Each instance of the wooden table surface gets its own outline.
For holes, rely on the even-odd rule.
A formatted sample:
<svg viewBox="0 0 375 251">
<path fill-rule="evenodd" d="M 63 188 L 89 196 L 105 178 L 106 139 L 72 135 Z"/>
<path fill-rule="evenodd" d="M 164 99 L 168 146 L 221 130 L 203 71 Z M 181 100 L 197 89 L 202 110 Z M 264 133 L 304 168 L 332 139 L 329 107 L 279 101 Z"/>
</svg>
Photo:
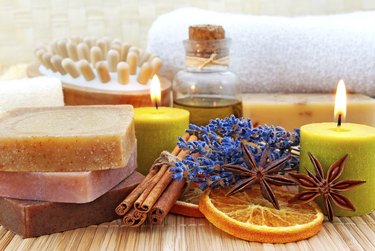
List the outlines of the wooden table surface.
<svg viewBox="0 0 375 251">
<path fill-rule="evenodd" d="M 130 228 L 122 226 L 120 220 L 65 232 L 34 238 L 23 239 L 0 226 L 0 250 L 123 250 L 128 251 L 137 250 L 186 250 L 190 251 L 195 250 L 204 251 L 213 250 L 217 251 L 266 250 L 341 250 L 375 250 L 375 213 L 361 217 L 341 218 L 335 218 L 333 223 L 325 221 L 323 230 L 317 235 L 307 240 L 286 244 L 265 244 L 240 240 L 229 235 L 216 228 L 205 219 L 201 218 L 192 218 L 170 214 L 162 225 L 154 225 L 146 224 L 139 228 Z"/>
</svg>

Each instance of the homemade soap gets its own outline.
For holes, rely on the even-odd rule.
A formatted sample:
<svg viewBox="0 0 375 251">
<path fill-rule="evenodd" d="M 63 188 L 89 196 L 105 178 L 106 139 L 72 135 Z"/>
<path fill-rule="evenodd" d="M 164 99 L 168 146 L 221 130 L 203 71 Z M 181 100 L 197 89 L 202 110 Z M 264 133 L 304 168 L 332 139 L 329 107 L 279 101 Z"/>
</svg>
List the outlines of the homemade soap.
<svg viewBox="0 0 375 251">
<path fill-rule="evenodd" d="M 143 180 L 143 176 L 139 173 L 135 172 L 110 191 L 92 202 L 83 204 L 61 203 L 32 201 L 4 198 L 0 198 L 0 224 L 4 227 L 20 235 L 25 238 L 32 237 L 64 231 L 111 221 L 118 218 L 115 212 L 115 207 Z"/>
<path fill-rule="evenodd" d="M 136 144 L 133 119 L 133 108 L 129 105 L 119 105 L 117 106 L 77 106 L 34 108 L 27 108 L 17 109 L 9 112 L 0 119 L 0 171 L 27 172 L 25 171 L 46 172 L 89 171 L 125 167 Z"/>
<path fill-rule="evenodd" d="M 24 107 L 58 106 L 64 106 L 64 100 L 61 81 L 55 78 L 43 77 L 36 77 L 38 78 L 16 80 L 8 81 L 0 81 L 0 115 L 5 112 L 11 110 L 15 108 Z"/>
<path fill-rule="evenodd" d="M 279 125 L 290 131 L 294 128 L 298 128 L 306 124 L 320 122 L 334 122 L 334 95 L 326 94 L 314 94 L 310 93 L 308 94 L 244 94 L 242 99 L 243 107 L 243 116 L 251 119 L 254 125 Z M 363 124 L 371 126 L 375 126 L 375 99 L 359 94 L 349 94 L 347 102 L 347 115 L 346 122 Z"/>
<path fill-rule="evenodd" d="M 4 171 L 0 172 L 0 197 L 4 197 L 29 200 L 36 200 L 53 202 L 76 203 L 86 203 L 94 200 L 110 190 L 119 183 L 134 172 L 137 166 L 136 155 L 136 150 L 134 150 L 126 166 L 122 168 L 104 170 L 80 172 L 8 172 Z"/>
</svg>

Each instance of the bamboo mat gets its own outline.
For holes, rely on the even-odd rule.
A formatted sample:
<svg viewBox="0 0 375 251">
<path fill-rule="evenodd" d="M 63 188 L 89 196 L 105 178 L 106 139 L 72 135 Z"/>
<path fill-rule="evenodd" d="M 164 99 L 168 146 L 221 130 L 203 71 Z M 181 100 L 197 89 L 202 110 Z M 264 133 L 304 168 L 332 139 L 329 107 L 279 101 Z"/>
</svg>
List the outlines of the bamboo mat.
<svg viewBox="0 0 375 251">
<path fill-rule="evenodd" d="M 139 228 L 130 228 L 122 226 L 120 220 L 65 232 L 34 238 L 23 239 L 0 226 L 0 250 L 124 250 L 161 250 L 165 251 L 170 250 L 213 250 L 218 251 L 223 250 L 227 251 L 234 250 L 238 251 L 245 250 L 270 250 L 317 250 L 321 251 L 326 250 L 364 250 L 368 251 L 375 250 L 375 211 L 372 214 L 360 217 L 343 218 L 335 218 L 333 223 L 325 221 L 323 230 L 317 235 L 307 240 L 286 244 L 264 244 L 244 241 L 233 237 L 216 228 L 205 219 L 184 217 L 170 214 L 162 225 L 154 225 L 146 224 Z"/>
</svg>

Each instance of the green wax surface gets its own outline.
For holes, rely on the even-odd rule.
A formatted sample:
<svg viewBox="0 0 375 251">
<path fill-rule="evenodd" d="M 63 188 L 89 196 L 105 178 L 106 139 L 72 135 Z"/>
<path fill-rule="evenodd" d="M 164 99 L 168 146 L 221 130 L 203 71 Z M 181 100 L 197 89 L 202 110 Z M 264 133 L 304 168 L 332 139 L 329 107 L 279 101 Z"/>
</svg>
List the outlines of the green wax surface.
<svg viewBox="0 0 375 251">
<path fill-rule="evenodd" d="M 340 129 L 335 123 L 316 123 L 301 126 L 301 142 L 300 169 L 302 173 L 306 173 L 305 168 L 313 172 L 313 166 L 308 156 L 308 152 L 311 152 L 320 162 L 326 174 L 329 167 L 332 163 L 347 154 L 349 155 L 342 174 L 337 181 L 346 179 L 353 180 L 364 180 L 367 182 L 348 191 L 341 192 L 344 196 L 348 197 L 356 209 L 355 212 L 344 210 L 334 205 L 335 216 L 356 216 L 371 213 L 375 208 L 375 128 L 359 124 L 343 123 Z M 324 210 L 322 200 L 316 200 L 322 208 Z"/>
</svg>

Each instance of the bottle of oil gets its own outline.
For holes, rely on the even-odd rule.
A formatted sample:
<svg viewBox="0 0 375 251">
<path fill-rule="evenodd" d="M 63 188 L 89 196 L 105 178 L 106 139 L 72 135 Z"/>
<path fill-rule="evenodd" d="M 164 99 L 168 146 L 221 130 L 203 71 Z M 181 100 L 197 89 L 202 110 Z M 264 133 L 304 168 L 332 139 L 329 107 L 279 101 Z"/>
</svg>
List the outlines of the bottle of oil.
<svg viewBox="0 0 375 251">
<path fill-rule="evenodd" d="M 228 70 L 229 58 L 229 50 L 228 46 L 231 39 L 225 38 L 225 30 L 220 26 L 206 25 L 189 26 L 189 39 L 183 41 L 186 52 L 185 63 L 186 68 L 176 74 L 173 83 L 173 98 L 174 106 L 185 109 L 190 111 L 190 123 L 198 125 L 204 125 L 208 124 L 210 119 L 229 117 L 232 113 L 237 117 L 242 116 L 242 106 L 240 96 L 240 82 L 238 78 L 235 74 Z"/>
</svg>

